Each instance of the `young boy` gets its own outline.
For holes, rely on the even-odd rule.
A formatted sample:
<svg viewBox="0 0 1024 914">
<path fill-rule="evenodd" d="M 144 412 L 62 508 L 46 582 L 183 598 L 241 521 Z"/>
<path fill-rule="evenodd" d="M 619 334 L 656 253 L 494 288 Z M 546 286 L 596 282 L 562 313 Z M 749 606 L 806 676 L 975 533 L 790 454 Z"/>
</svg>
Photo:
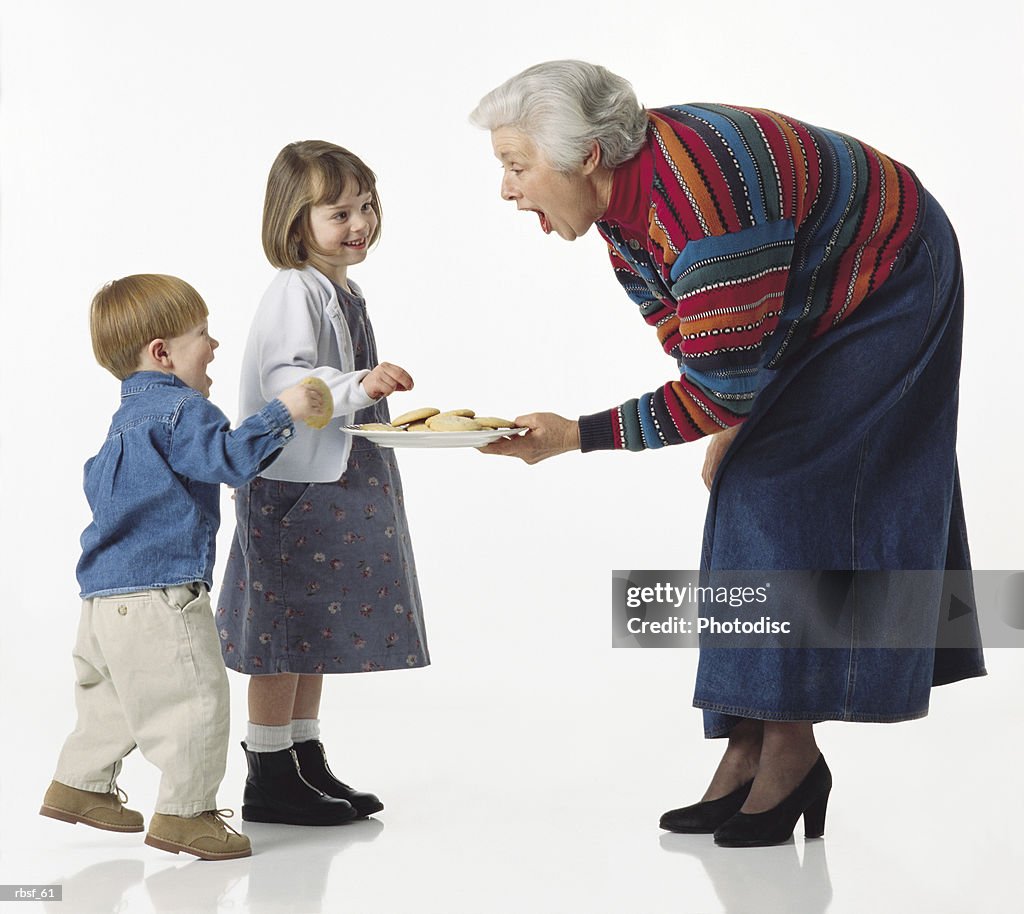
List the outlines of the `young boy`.
<svg viewBox="0 0 1024 914">
<path fill-rule="evenodd" d="M 41 815 L 112 831 L 142 832 L 142 814 L 121 805 L 128 798 L 115 786 L 122 759 L 136 747 L 163 773 L 145 844 L 214 860 L 249 856 L 250 840 L 224 824 L 215 796 L 225 770 L 229 717 L 228 685 L 209 599 L 219 512 L 219 483 L 240 487 L 269 464 L 294 434 L 293 422 L 320 414 L 327 405 L 315 388 L 296 384 L 231 431 L 226 415 L 207 400 L 211 381 L 206 372 L 219 343 L 207 333 L 207 306 L 193 288 L 176 277 L 139 274 L 109 283 L 94 298 L 91 309 L 92 342 L 97 361 L 121 380 L 121 401 L 101 451 L 85 465 L 84 489 L 94 518 L 81 536 L 82 554 L 77 570 L 83 604 L 75 651 L 77 725 L 63 746 L 54 777 L 40 809 Z"/>
</svg>

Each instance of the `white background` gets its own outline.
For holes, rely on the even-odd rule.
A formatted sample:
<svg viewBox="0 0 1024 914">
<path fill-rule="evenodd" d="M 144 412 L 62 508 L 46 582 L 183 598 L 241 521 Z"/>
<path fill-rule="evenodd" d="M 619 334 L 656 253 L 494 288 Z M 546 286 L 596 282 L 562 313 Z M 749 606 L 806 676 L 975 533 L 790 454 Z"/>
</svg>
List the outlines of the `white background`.
<svg viewBox="0 0 1024 914">
<path fill-rule="evenodd" d="M 80 467 L 100 446 L 119 385 L 92 360 L 87 305 L 102 282 L 135 271 L 179 274 L 206 298 L 218 349 L 212 399 L 234 417 L 239 363 L 251 313 L 273 274 L 260 249 L 260 217 L 267 170 L 280 147 L 294 139 L 323 138 L 350 147 L 377 172 L 384 213 L 382 242 L 352 274 L 366 292 L 382 357 L 410 369 L 418 389 L 393 400 L 393 411 L 428 404 L 510 416 L 544 408 L 572 416 L 609 407 L 668 380 L 673 367 L 615 282 L 596 232 L 568 245 L 498 198 L 500 167 L 467 115 L 482 94 L 528 64 L 560 56 L 592 59 L 630 79 L 644 105 L 718 101 L 767 107 L 858 136 L 911 166 L 948 211 L 960 237 L 968 286 L 959 456 L 976 568 L 1021 568 L 1020 297 L 1021 13 L 1016 4 L 760 2 L 519 3 L 236 3 L 4 2 L 0 49 L 0 251 L 4 614 L 0 882 L 63 882 L 68 911 L 285 910 L 472 911 L 665 911 L 1006 909 L 1019 854 L 1022 657 L 1013 650 L 988 651 L 989 677 L 936 691 L 929 719 L 896 727 L 831 724 L 818 729 L 836 778 L 827 840 L 757 852 L 728 852 L 658 834 L 658 813 L 698 798 L 722 746 L 702 741 L 700 714 L 689 707 L 696 656 L 690 651 L 611 651 L 609 589 L 612 569 L 695 567 L 705 506 L 701 443 L 649 453 L 572 455 L 534 467 L 464 451 L 406 451 L 400 457 L 434 663 L 428 670 L 328 680 L 322 713 L 325 738 L 340 776 L 381 793 L 388 807 L 379 820 L 338 831 L 251 830 L 258 856 L 232 864 L 195 864 L 143 847 L 139 838 L 69 828 L 34 815 L 72 716 L 70 650 L 76 624 L 78 536 L 88 520 Z M 134 754 L 120 780 L 147 816 L 157 787 L 154 769 Z M 233 744 L 221 805 L 240 807 L 243 759 Z M 233 743 L 244 734 L 244 678 L 233 676 Z M 218 581 L 234 521 L 226 491 Z"/>
</svg>

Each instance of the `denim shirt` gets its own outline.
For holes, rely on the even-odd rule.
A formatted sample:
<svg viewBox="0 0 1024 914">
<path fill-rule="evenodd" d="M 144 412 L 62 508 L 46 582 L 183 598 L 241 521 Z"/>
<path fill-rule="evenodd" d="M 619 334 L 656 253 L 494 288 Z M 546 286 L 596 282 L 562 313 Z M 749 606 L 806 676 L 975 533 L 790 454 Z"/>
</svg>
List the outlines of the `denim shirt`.
<svg viewBox="0 0 1024 914">
<path fill-rule="evenodd" d="M 81 535 L 82 556 L 76 569 L 82 598 L 160 588 L 200 581 L 211 587 L 216 537 L 220 520 L 220 483 L 240 487 L 266 467 L 295 432 L 288 410 L 276 398 L 232 430 L 227 417 L 201 394 L 170 374 L 143 370 L 122 381 L 121 402 L 100 452 L 85 464 L 84 489 L 94 519 Z"/>
</svg>

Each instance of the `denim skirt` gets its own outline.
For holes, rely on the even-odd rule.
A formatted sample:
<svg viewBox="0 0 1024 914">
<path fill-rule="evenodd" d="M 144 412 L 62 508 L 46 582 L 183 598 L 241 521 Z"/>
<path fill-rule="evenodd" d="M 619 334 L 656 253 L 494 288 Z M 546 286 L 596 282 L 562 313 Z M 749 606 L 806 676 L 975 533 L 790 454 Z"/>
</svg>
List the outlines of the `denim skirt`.
<svg viewBox="0 0 1024 914">
<path fill-rule="evenodd" d="M 892 275 L 845 320 L 792 355 L 765 383 L 749 416 L 724 457 L 712 487 L 704 533 L 701 572 L 766 569 L 776 571 L 939 571 L 971 568 L 957 468 L 956 441 L 963 312 L 963 286 L 959 250 L 953 230 L 937 201 L 925 192 L 921 230 Z M 910 647 L 861 646 L 855 640 L 842 647 L 701 648 L 693 704 L 703 710 L 705 737 L 726 736 L 738 719 L 893 722 L 925 716 L 932 686 L 986 674 L 976 622 L 971 637 L 952 648 L 917 644 Z M 937 631 L 941 608 L 940 588 L 925 624 Z M 809 593 L 800 611 L 811 614 L 824 611 Z M 899 614 L 898 604 L 884 611 Z"/>
</svg>

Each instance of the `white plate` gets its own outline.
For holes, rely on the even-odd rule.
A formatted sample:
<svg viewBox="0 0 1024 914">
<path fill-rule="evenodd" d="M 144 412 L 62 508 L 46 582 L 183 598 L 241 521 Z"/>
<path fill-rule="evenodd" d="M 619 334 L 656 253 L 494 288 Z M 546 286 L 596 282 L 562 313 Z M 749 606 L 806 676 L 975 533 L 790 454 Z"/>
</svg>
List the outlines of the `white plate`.
<svg viewBox="0 0 1024 914">
<path fill-rule="evenodd" d="M 409 431 L 380 431 L 366 430 L 351 426 L 342 426 L 344 430 L 355 436 L 362 437 L 380 446 L 389 447 L 431 448 L 480 447 L 503 437 L 512 437 L 524 434 L 528 430 L 519 428 L 473 430 L 460 432 Z"/>
</svg>

